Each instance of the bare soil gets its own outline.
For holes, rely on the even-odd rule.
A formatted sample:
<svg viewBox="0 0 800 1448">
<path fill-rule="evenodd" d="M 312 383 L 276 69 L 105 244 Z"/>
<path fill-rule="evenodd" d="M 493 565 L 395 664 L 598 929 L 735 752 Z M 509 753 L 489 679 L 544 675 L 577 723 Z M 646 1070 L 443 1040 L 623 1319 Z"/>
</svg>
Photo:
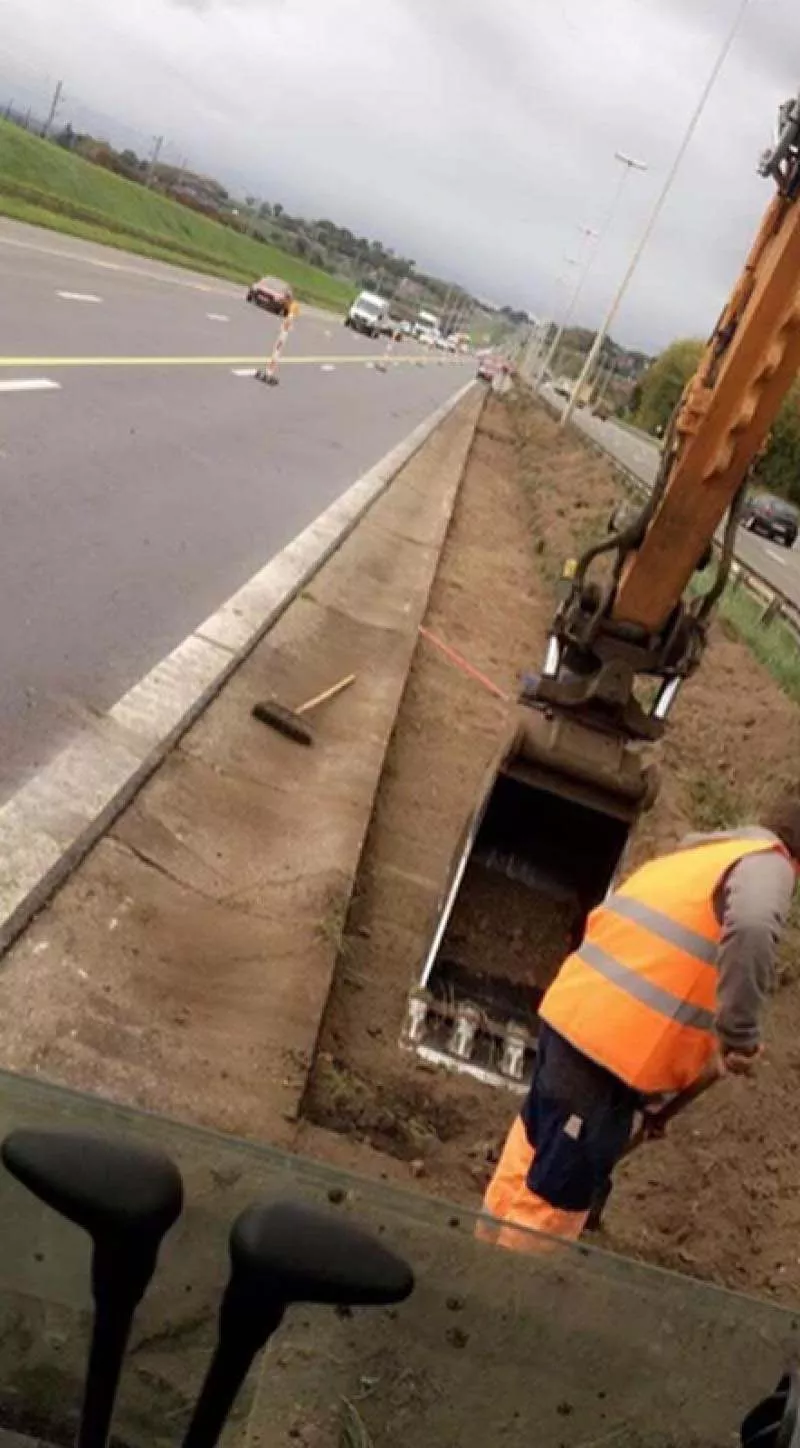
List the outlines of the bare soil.
<svg viewBox="0 0 800 1448">
<path fill-rule="evenodd" d="M 514 1096 L 432 1069 L 397 1048 L 408 991 L 416 980 L 453 851 L 508 726 L 508 707 L 420 640 L 391 744 L 362 859 L 297 1143 L 314 1154 L 394 1179 L 418 1181 L 421 1189 L 477 1206 L 500 1142 L 517 1106 Z M 800 934 L 794 925 L 784 940 L 779 980 L 769 1014 L 766 1059 L 755 1081 L 726 1081 L 675 1125 L 667 1142 L 649 1146 L 620 1171 L 601 1239 L 615 1250 L 731 1286 L 790 1301 L 800 1292 L 800 1159 L 796 1148 L 795 1099 L 800 1080 L 800 990 L 794 965 Z M 573 435 L 564 436 L 545 412 L 518 396 L 490 401 L 477 437 L 426 616 L 426 625 L 512 695 L 519 675 L 538 666 L 561 561 L 601 529 L 620 492 L 611 468 Z M 800 715 L 763 667 L 720 624 L 698 675 L 683 691 L 662 749 L 663 782 L 658 802 L 636 832 L 633 862 L 673 844 L 688 830 L 755 818 L 776 789 L 797 786 L 800 751 Z"/>
<path fill-rule="evenodd" d="M 558 900 L 542 891 L 534 891 L 524 884 L 472 863 L 467 870 L 443 944 L 443 951 L 449 946 L 461 964 L 474 972 L 501 977 L 516 982 L 532 982 L 542 990 L 548 986 L 568 949 L 574 908 L 571 902 Z"/>
</svg>

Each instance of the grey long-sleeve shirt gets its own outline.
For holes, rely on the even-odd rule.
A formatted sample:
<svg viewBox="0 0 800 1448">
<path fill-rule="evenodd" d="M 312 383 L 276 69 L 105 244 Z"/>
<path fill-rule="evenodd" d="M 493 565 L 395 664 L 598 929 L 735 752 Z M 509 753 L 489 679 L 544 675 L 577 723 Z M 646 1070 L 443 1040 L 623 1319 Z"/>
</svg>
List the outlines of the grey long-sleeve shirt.
<svg viewBox="0 0 800 1448">
<path fill-rule="evenodd" d="M 760 1043 L 764 1002 L 772 987 L 777 946 L 789 912 L 796 881 L 795 867 L 783 854 L 774 851 L 747 855 L 728 871 L 715 892 L 714 909 L 723 930 L 718 956 L 719 973 L 716 1026 L 723 1050 L 753 1051 Z M 693 835 L 683 842 L 685 846 L 700 844 L 710 836 Z"/>
</svg>

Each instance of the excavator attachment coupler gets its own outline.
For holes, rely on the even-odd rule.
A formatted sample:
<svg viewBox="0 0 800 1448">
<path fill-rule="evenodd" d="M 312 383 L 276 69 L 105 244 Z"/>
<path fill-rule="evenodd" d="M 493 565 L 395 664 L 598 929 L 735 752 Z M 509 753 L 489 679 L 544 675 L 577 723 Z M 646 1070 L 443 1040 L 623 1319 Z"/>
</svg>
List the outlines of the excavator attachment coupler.
<svg viewBox="0 0 800 1448">
<path fill-rule="evenodd" d="M 417 983 L 410 993 L 401 1044 L 424 1058 L 506 1089 L 524 1090 L 530 1080 L 536 1046 L 537 1010 L 542 996 L 566 955 L 580 940 L 588 912 L 603 899 L 622 862 L 631 828 L 655 795 L 654 778 L 640 748 L 541 708 L 520 705 L 513 731 L 486 780 L 452 862 L 448 883 L 437 908 Z"/>
</svg>

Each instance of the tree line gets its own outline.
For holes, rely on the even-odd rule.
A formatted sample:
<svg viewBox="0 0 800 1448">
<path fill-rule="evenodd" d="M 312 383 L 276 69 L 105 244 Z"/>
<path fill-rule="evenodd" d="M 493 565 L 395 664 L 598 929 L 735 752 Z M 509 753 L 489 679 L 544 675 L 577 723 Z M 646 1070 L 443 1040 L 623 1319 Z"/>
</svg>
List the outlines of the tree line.
<svg viewBox="0 0 800 1448">
<path fill-rule="evenodd" d="M 680 339 L 671 344 L 655 360 L 632 392 L 629 405 L 629 415 L 636 425 L 656 436 L 663 436 L 686 384 L 695 371 L 704 348 L 704 343 L 696 339 Z M 778 494 L 800 506 L 800 385 L 796 382 L 785 399 L 771 431 L 767 447 L 755 466 L 754 479 L 758 486 Z"/>
<path fill-rule="evenodd" d="M 328 218 L 307 218 L 292 214 L 279 202 L 269 202 L 253 195 L 237 200 L 215 178 L 161 161 L 153 163 L 130 148 L 120 150 L 91 134 L 78 132 L 68 123 L 53 138 L 56 144 L 130 180 L 149 185 L 191 209 L 282 250 L 358 286 L 369 288 L 396 299 L 398 314 L 415 315 L 420 305 L 426 305 L 452 319 L 478 304 L 466 290 L 418 269 L 414 259 L 401 255 L 378 240 L 362 236 Z M 500 315 L 511 325 L 528 320 L 524 312 L 505 306 Z"/>
</svg>

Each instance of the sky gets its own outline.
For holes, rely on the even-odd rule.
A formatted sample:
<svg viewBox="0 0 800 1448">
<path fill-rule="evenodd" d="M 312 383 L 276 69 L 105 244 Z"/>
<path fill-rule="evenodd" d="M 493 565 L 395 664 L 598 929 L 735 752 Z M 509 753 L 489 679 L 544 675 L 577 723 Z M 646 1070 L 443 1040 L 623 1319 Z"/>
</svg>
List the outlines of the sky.
<svg viewBox="0 0 800 1448">
<path fill-rule="evenodd" d="M 157 133 L 167 138 L 164 154 L 303 215 L 326 217 L 376 239 L 481 296 L 560 319 L 580 268 L 590 245 L 579 228 L 601 231 L 575 319 L 593 327 L 604 315 L 671 165 L 696 102 L 743 0 L 253 0 L 0 0 L 0 106 L 13 96 L 44 111 L 56 79 L 64 82 L 60 119 L 95 123 L 143 150 Z M 735 278 L 772 189 L 756 172 L 759 155 L 772 138 L 778 105 L 800 88 L 800 7 L 797 0 L 752 0 L 613 331 L 626 344 L 655 352 L 677 336 L 708 334 Z M 647 162 L 647 171 L 630 173 L 609 220 L 621 173 L 616 149 Z"/>
</svg>

